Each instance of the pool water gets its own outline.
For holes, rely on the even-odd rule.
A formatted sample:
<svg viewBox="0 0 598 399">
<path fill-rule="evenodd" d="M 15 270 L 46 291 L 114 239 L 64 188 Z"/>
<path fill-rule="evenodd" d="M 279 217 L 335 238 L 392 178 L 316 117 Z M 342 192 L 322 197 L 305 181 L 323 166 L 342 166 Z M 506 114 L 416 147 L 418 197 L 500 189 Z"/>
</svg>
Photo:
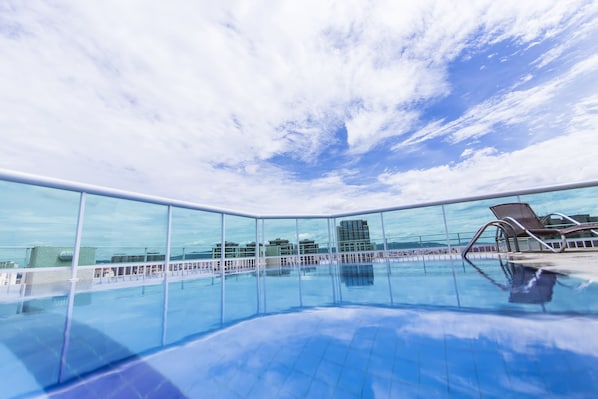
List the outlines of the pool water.
<svg viewBox="0 0 598 399">
<path fill-rule="evenodd" d="M 0 305 L 0 372 L 7 384 L 1 388 L 0 397 L 121 398 L 156 397 L 288 398 L 515 397 L 591 397 L 598 389 L 598 299 L 596 284 L 575 277 L 543 273 L 517 265 L 505 265 L 495 260 L 469 264 L 462 262 L 424 262 L 328 267 L 271 273 L 259 278 L 251 274 L 226 277 L 223 301 L 220 279 L 207 278 L 76 294 L 71 313 L 66 298 L 48 298 Z"/>
<path fill-rule="evenodd" d="M 487 397 L 491 398 L 588 397 L 598 389 L 598 339 L 594 338 L 598 321 L 577 316 L 568 317 L 544 315 L 528 318 L 507 315 L 431 310 L 414 310 L 350 306 L 338 308 L 319 308 L 251 319 L 192 341 L 134 360 L 50 395 L 55 398 L 72 397 L 100 398 L 118 397 L 318 398 Z"/>
</svg>

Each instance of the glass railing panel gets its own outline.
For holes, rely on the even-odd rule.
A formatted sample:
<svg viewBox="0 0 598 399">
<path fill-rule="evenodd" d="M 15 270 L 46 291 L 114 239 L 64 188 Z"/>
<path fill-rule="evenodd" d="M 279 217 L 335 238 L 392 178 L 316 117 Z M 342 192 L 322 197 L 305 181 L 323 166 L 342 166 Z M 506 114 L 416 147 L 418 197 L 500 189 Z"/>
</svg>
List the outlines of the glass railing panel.
<svg viewBox="0 0 598 399">
<path fill-rule="evenodd" d="M 46 267 L 69 266 L 73 263 L 65 254 L 68 250 L 72 253 L 75 238 L 80 194 L 75 192 L 41 187 L 12 182 L 0 181 L 0 235 L 2 239 L 0 243 L 0 269 L 7 268 Z M 40 252 L 32 259 L 32 248 L 58 248 L 57 253 L 50 256 Z"/>
<path fill-rule="evenodd" d="M 559 212 L 572 217 L 582 222 L 589 222 L 598 223 L 598 201 L 595 200 L 598 198 L 598 187 L 590 187 L 586 188 L 573 189 L 526 195 L 521 195 L 521 201 L 529 203 L 538 216 L 542 217 L 554 212 Z"/>
<path fill-rule="evenodd" d="M 299 236 L 300 252 L 302 254 L 325 254 L 329 252 L 328 249 L 333 246 L 333 231 L 331 231 L 329 235 L 328 226 L 328 219 L 324 218 L 309 218 L 303 219 L 299 218 L 297 222 Z M 332 223 L 330 228 L 334 228 Z"/>
<path fill-rule="evenodd" d="M 298 234 L 297 229 L 298 221 L 295 219 L 265 219 L 263 232 L 265 244 L 265 257 L 276 257 L 295 256 L 297 253 L 297 248 Z"/>
<path fill-rule="evenodd" d="M 63 349 L 66 314 L 70 284 L 72 260 L 80 198 L 79 193 L 30 185 L 0 181 L 0 317 L 2 324 L 0 331 L 0 341 L 4 349 L 0 351 L 0 363 L 10 367 L 2 367 L 3 380 L 16 382 L 3 385 L 2 394 L 12 397 L 60 382 L 61 368 L 61 354 Z M 24 368 L 28 377 L 25 382 L 22 377 Z M 43 330 L 43 337 L 38 334 Z"/>
<path fill-rule="evenodd" d="M 486 223 L 497 218 L 491 213 L 490 206 L 502 203 L 517 202 L 517 197 L 503 197 L 499 198 L 458 203 L 445 205 L 445 212 L 449 234 L 451 238 L 451 245 L 459 248 L 462 246 L 467 245 L 478 229 Z M 485 235 L 483 240 L 477 240 L 482 245 L 494 245 L 495 228 L 487 230 L 492 234 Z M 487 237 L 493 237 L 489 241 Z"/>
<path fill-rule="evenodd" d="M 167 335 L 167 343 L 172 343 L 192 335 L 215 329 L 221 326 L 221 278 L 211 277 L 183 280 L 169 283 L 168 298 L 168 307 L 167 318 L 168 322 Z"/>
<path fill-rule="evenodd" d="M 398 258 L 413 257 L 427 255 L 445 255 L 450 253 L 446 234 L 431 234 L 429 235 L 423 235 L 415 237 L 411 235 L 407 236 L 391 236 L 389 240 L 393 240 L 388 244 L 387 256 L 392 259 Z"/>
<path fill-rule="evenodd" d="M 388 250 L 398 254 L 416 252 L 420 252 L 429 249 L 436 250 L 439 245 L 446 246 L 446 236 L 441 206 L 435 206 L 431 207 L 427 207 L 384 212 L 384 224 Z"/>
<path fill-rule="evenodd" d="M 94 195 L 88 195 L 86 200 L 81 241 L 80 265 L 93 265 L 97 264 L 106 265 L 106 270 L 110 277 L 118 277 L 130 269 L 123 266 L 134 264 L 139 265 L 153 264 L 143 269 L 143 273 L 162 273 L 163 269 L 165 253 L 167 220 L 168 210 L 166 206 Z M 111 267 L 116 264 L 124 267 Z"/>
<path fill-rule="evenodd" d="M 256 242 L 256 219 L 245 217 L 229 215 L 225 215 L 225 274 L 241 273 L 255 270 L 255 264 L 256 252 L 260 246 Z M 221 258 L 221 253 L 222 244 L 219 242 L 214 245 L 213 256 L 216 260 Z"/>
<path fill-rule="evenodd" d="M 164 308 L 164 294 L 163 283 L 124 288 L 89 292 L 80 292 L 75 297 L 68 339 L 67 365 L 64 377 L 68 379 L 97 369 L 109 364 L 138 355 L 138 354 L 161 346 L 163 332 L 165 327 L 163 318 Z M 112 305 L 118 304 L 117 309 Z"/>
<path fill-rule="evenodd" d="M 204 211 L 173 207 L 172 214 L 171 231 L 171 245 L 170 254 L 171 260 L 176 261 L 208 260 L 213 258 L 215 246 L 221 241 L 221 215 L 217 213 Z"/>
</svg>

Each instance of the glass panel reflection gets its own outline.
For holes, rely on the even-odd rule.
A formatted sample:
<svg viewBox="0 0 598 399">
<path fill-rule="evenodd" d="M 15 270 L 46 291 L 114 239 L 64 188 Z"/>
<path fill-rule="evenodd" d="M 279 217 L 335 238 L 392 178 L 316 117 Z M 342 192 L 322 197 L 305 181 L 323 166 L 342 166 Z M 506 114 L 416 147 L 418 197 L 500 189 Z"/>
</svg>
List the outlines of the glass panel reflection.
<svg viewBox="0 0 598 399">
<path fill-rule="evenodd" d="M 166 241 L 167 207 L 165 206 L 93 195 L 87 195 L 81 243 L 82 250 L 79 260 L 79 265 L 104 265 L 94 271 L 94 277 L 100 277 L 110 281 L 128 278 L 133 274 L 142 274 L 149 278 L 163 274 Z M 137 267 L 127 267 L 134 263 Z"/>
<path fill-rule="evenodd" d="M 467 245 L 479 228 L 489 221 L 496 219 L 490 210 L 490 206 L 502 203 L 514 202 L 518 201 L 516 197 L 504 197 L 500 198 L 467 202 L 445 205 L 445 212 L 451 245 L 456 251 L 460 252 L 462 246 Z M 473 252 L 484 251 L 492 251 L 496 250 L 495 234 L 495 229 L 488 229 L 481 238 L 477 242 Z"/>
<path fill-rule="evenodd" d="M 554 212 L 559 212 L 577 219 L 581 222 L 590 222 L 594 223 L 598 222 L 598 203 L 595 198 L 598 198 L 598 187 L 583 188 L 527 195 L 521 195 L 521 201 L 529 203 L 539 218 Z"/>
<path fill-rule="evenodd" d="M 221 219 L 220 214 L 215 213 L 174 207 L 172 212 L 171 233 L 171 260 L 177 260 L 212 259 L 213 249 L 216 244 L 220 242 L 221 236 Z"/>
<path fill-rule="evenodd" d="M 302 288 L 301 293 L 303 306 L 319 306 L 334 303 L 338 294 L 335 282 L 335 266 L 332 260 L 329 250 L 333 245 L 332 241 L 333 233 L 328 231 L 328 219 L 314 218 L 316 219 L 299 219 L 297 224 L 299 232 L 300 258 L 299 258 Z"/>
<path fill-rule="evenodd" d="M 384 224 L 389 255 L 395 257 L 411 256 L 421 254 L 435 254 L 447 252 L 447 245 L 445 229 L 442 212 L 442 208 L 438 205 L 433 207 L 429 207 L 409 209 L 393 211 L 384 213 Z"/>
<path fill-rule="evenodd" d="M 0 181 L 0 234 L 2 240 L 0 247 L 0 268 L 46 267 L 71 266 L 71 260 L 64 256 L 43 257 L 39 252 L 31 264 L 31 257 L 33 248 L 60 248 L 56 255 L 73 250 L 75 237 L 80 195 L 74 192 L 9 182 Z"/>
<path fill-rule="evenodd" d="M 237 216 L 225 215 L 225 235 L 226 239 L 225 254 L 225 299 L 224 318 L 225 322 L 249 317 L 255 315 L 258 309 L 257 278 L 255 271 L 257 246 L 256 241 L 256 219 Z M 215 254 L 215 258 L 220 258 L 220 254 Z"/>
<path fill-rule="evenodd" d="M 71 276 L 70 267 L 72 263 L 80 196 L 75 192 L 0 181 L 0 236 L 3 240 L 0 244 L 0 285 L 7 288 L 0 291 L 0 297 L 60 295 L 66 295 L 68 287 L 68 280 Z M 22 268 L 35 269 L 37 273 L 10 270 Z"/>
</svg>

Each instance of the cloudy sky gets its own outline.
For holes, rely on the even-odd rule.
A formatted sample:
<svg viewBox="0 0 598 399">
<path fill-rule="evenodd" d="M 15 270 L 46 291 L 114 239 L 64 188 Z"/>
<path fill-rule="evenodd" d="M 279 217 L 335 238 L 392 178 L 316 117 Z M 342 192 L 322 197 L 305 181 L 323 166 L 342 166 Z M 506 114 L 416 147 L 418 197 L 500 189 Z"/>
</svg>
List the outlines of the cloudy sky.
<svg viewBox="0 0 598 399">
<path fill-rule="evenodd" d="M 4 169 L 125 190 L 262 215 L 289 214 L 325 214 L 402 205 L 598 179 L 598 3 L 594 1 L 371 1 L 143 1 L 139 0 L 73 1 L 0 1 L 0 168 Z"/>
</svg>

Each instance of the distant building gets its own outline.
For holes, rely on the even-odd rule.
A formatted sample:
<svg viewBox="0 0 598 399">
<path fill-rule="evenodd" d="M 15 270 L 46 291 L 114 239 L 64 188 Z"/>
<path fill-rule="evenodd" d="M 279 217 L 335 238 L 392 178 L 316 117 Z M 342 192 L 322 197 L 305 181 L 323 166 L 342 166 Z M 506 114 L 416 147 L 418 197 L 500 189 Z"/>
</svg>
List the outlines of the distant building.
<svg viewBox="0 0 598 399">
<path fill-rule="evenodd" d="M 288 264 L 292 263 L 293 258 L 297 253 L 295 245 L 286 239 L 277 238 L 269 241 L 265 248 L 265 256 L 267 257 L 266 261 L 267 265 L 276 266 L 284 266 Z"/>
<path fill-rule="evenodd" d="M 305 265 L 318 263 L 317 255 L 319 251 L 319 245 L 313 240 L 304 239 L 299 242 L 299 253 L 297 253 L 297 245 L 286 239 L 276 238 L 277 239 L 271 240 L 266 245 L 265 257 L 272 257 L 277 259 L 267 259 L 267 265 L 284 265 L 289 264 L 293 260 L 295 256 L 299 255 L 299 264 Z"/>
<path fill-rule="evenodd" d="M 277 238 L 273 240 L 270 240 L 268 244 L 266 244 L 266 256 L 289 256 L 297 254 L 295 245 L 286 239 Z"/>
<path fill-rule="evenodd" d="M 71 269 L 74 253 L 73 248 L 69 247 L 39 247 L 32 248 L 27 267 L 34 269 L 63 267 L 60 269 L 53 269 L 49 272 L 25 273 L 24 277 L 25 289 L 25 295 L 39 295 L 53 293 L 64 293 L 66 285 L 71 277 Z M 91 247 L 80 247 L 79 254 L 78 265 L 95 265 L 96 261 L 96 249 Z M 85 289 L 90 287 L 94 272 L 93 269 L 79 269 L 77 273 L 77 289 Z"/>
<path fill-rule="evenodd" d="M 111 257 L 110 263 L 135 263 L 165 261 L 165 255 L 157 252 L 148 252 L 147 254 L 141 255 L 134 255 L 116 254 Z"/>
<path fill-rule="evenodd" d="M 73 248 L 69 247 L 45 247 L 40 246 L 32 248 L 27 268 L 38 268 L 68 266 L 72 265 L 74 253 Z M 91 247 L 81 247 L 79 250 L 79 254 L 78 265 L 96 265 L 96 249 Z"/>
<path fill-rule="evenodd" d="M 375 251 L 375 245 L 370 238 L 369 226 L 366 220 L 342 220 L 337 228 L 338 252 L 346 254 L 341 254 L 342 262 L 354 262 L 358 259 L 369 261 L 373 258 L 373 254 L 356 257 L 345 253 L 350 253 L 371 251 Z"/>
<path fill-rule="evenodd" d="M 339 249 L 339 252 L 371 251 L 375 249 L 375 244 L 370 239 L 369 227 L 366 220 L 345 220 L 340 222 L 340 224 L 337 228 L 337 237 Z"/>
<path fill-rule="evenodd" d="M 256 247 L 257 247 L 255 242 L 251 242 L 243 246 L 239 247 L 239 253 L 240 257 L 255 257 L 256 255 Z"/>
<path fill-rule="evenodd" d="M 252 242 L 245 245 L 241 245 L 238 243 L 226 241 L 225 246 L 225 258 L 238 258 L 255 257 L 256 253 L 256 243 Z M 212 259 L 220 259 L 222 254 L 222 243 L 217 243 L 212 249 Z"/>
<path fill-rule="evenodd" d="M 300 254 L 300 263 L 304 265 L 317 264 L 319 263 L 319 259 L 317 255 L 319 252 L 319 245 L 313 240 L 304 239 L 299 242 Z"/>
<path fill-rule="evenodd" d="M 238 243 L 226 241 L 225 244 L 225 258 L 240 258 L 240 247 Z M 212 249 L 212 259 L 220 259 L 222 256 L 222 243 L 217 243 Z"/>
<path fill-rule="evenodd" d="M 239 263 L 232 260 L 234 258 L 246 258 L 241 261 L 243 267 L 255 267 L 255 259 L 257 246 L 255 242 L 251 242 L 241 246 L 239 243 L 226 241 L 225 246 L 225 252 L 224 254 L 226 259 L 224 263 L 226 272 L 229 272 L 234 265 Z M 221 259 L 222 255 L 222 243 L 217 243 L 212 249 L 212 259 Z M 215 263 L 215 270 L 220 270 L 220 261 Z"/>
</svg>

